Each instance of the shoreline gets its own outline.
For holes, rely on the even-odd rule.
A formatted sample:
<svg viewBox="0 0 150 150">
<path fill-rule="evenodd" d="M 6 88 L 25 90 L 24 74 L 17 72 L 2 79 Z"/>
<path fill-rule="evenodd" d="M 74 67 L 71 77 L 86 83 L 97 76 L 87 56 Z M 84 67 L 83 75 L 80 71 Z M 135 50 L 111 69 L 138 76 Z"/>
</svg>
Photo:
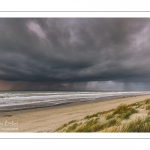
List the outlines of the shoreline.
<svg viewBox="0 0 150 150">
<path fill-rule="evenodd" d="M 57 106 L 53 107 L 49 107 L 32 109 L 14 111 L 6 112 L 1 112 L 0 115 L 0 122 L 1 124 L 5 122 L 5 121 L 10 122 L 17 122 L 17 126 L 7 126 L 7 128 L 3 126 L 0 126 L 0 132 L 53 132 L 59 127 L 65 123 L 75 119 L 80 119 L 88 115 L 91 115 L 95 113 L 112 109 L 116 107 L 120 104 L 122 103 L 127 104 L 131 104 L 135 102 L 141 101 L 147 98 L 150 98 L 150 95 L 145 95 L 135 96 L 136 95 L 128 97 L 122 98 L 116 98 L 104 100 L 98 100 L 85 102 L 73 103 L 65 105 Z M 14 127 L 19 130 L 6 130 L 4 129 L 9 129 Z"/>
<path fill-rule="evenodd" d="M 41 109 L 48 108 L 52 108 L 71 105 L 76 105 L 76 104 L 78 105 L 84 103 L 86 104 L 87 103 L 99 102 L 104 101 L 116 99 L 123 98 L 133 97 L 140 96 L 150 95 L 150 94 L 138 94 L 134 95 L 133 94 L 129 95 L 125 95 L 113 96 L 102 97 L 91 100 L 85 101 L 69 102 L 61 103 L 52 105 L 48 105 L 38 106 L 33 105 L 33 107 L 22 107 L 26 105 L 18 105 L 23 108 L 16 108 L 16 106 L 8 106 L 4 107 L 7 109 L 0 109 L 0 113 L 5 112 L 12 112 L 16 111 L 29 110 Z M 26 106 L 28 106 L 27 104 Z"/>
</svg>

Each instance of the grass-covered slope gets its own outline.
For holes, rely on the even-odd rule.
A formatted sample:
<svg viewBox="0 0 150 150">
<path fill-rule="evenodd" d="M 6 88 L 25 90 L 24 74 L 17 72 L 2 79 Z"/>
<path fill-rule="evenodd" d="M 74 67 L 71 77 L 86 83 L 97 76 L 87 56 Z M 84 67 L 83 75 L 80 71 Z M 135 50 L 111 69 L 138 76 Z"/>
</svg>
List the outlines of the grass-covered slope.
<svg viewBox="0 0 150 150">
<path fill-rule="evenodd" d="M 86 116 L 86 117 L 80 120 L 73 120 L 65 124 L 57 129 L 56 132 L 150 132 L 150 99 L 146 99 L 146 100 L 128 105 L 124 104 L 119 105 L 117 108 L 108 111 L 100 112 L 99 112 L 95 114 Z"/>
</svg>

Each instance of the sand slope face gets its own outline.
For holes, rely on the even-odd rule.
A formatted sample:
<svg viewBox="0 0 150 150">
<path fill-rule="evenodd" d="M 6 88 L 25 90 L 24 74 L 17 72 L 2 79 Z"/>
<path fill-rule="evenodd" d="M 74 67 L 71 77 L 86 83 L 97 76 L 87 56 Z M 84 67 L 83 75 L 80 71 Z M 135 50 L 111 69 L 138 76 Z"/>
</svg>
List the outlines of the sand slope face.
<svg viewBox="0 0 150 150">
<path fill-rule="evenodd" d="M 75 119 L 81 119 L 87 115 L 91 115 L 98 112 L 105 111 L 112 109 L 113 109 L 122 103 L 125 104 L 129 104 L 137 102 L 142 101 L 147 98 L 150 98 L 150 95 L 146 95 L 142 96 L 138 96 L 134 97 L 123 98 L 108 100 L 93 102 L 74 104 L 64 106 L 60 106 L 51 108 L 42 108 L 38 109 L 26 110 L 11 112 L 4 112 L 0 113 L 0 132 L 53 132 L 59 127 L 65 123 Z"/>
</svg>

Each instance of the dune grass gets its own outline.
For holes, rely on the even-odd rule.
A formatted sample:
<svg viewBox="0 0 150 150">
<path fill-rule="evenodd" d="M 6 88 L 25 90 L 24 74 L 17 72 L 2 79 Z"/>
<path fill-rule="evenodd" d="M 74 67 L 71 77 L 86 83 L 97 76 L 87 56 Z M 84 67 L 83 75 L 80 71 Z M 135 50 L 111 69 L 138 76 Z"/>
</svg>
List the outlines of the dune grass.
<svg viewBox="0 0 150 150">
<path fill-rule="evenodd" d="M 150 104 L 146 106 L 146 110 L 150 110 Z"/>
<path fill-rule="evenodd" d="M 144 119 L 142 118 L 138 118 L 134 120 L 127 124 L 121 125 L 123 126 L 117 126 L 119 127 L 115 126 L 114 128 L 108 129 L 108 128 L 103 131 L 106 132 L 150 132 L 150 118 L 149 116 Z"/>
<path fill-rule="evenodd" d="M 146 104 L 150 104 L 150 98 L 148 98 L 143 101 L 145 105 Z"/>
<path fill-rule="evenodd" d="M 115 109 L 113 113 L 114 115 L 117 114 L 118 114 L 118 118 L 125 119 L 129 119 L 129 117 L 133 114 L 139 112 L 137 110 L 131 107 L 133 105 L 120 104 L 122 105 L 120 105 Z M 108 115 L 107 119 L 109 117 Z"/>
<path fill-rule="evenodd" d="M 118 118 L 125 119 L 129 119 L 129 117 L 133 114 L 138 112 L 139 111 L 132 108 L 125 113 L 119 115 Z"/>
<path fill-rule="evenodd" d="M 108 113 L 110 114 L 106 115 L 106 120 L 110 119 L 114 117 L 114 114 L 112 113 Z"/>
<path fill-rule="evenodd" d="M 68 125 L 77 121 L 78 120 L 70 120 L 72 121 L 68 122 Z"/>
<path fill-rule="evenodd" d="M 87 115 L 87 116 L 83 118 L 85 119 L 89 119 L 95 117 L 99 117 L 99 116 L 113 111 L 115 109 L 111 109 L 111 110 L 99 112 L 91 115 Z"/>
<path fill-rule="evenodd" d="M 94 119 L 87 121 L 84 125 L 80 126 L 76 131 L 77 132 L 93 132 L 97 131 L 100 127 L 99 123 L 98 125 L 98 120 L 97 119 Z"/>
<path fill-rule="evenodd" d="M 150 132 L 150 99 L 146 99 L 143 101 L 139 102 L 128 105 L 126 104 L 121 104 L 117 107 L 114 109 L 113 109 L 106 111 L 100 112 L 90 115 L 87 116 L 80 120 L 73 120 L 65 124 L 56 130 L 56 132 Z M 136 113 L 139 113 L 138 109 L 142 109 L 142 111 L 145 109 L 147 116 L 146 118 L 140 118 L 130 119 L 130 115 L 131 116 Z M 128 121 L 126 120 L 131 119 Z M 124 121 L 124 123 L 121 122 Z"/>
<path fill-rule="evenodd" d="M 78 125 L 78 123 L 74 123 L 71 127 L 70 125 L 69 127 L 66 131 L 66 132 L 70 132 L 76 129 Z"/>
<path fill-rule="evenodd" d="M 56 130 L 56 131 L 60 131 L 66 127 L 67 127 L 68 124 L 66 123 L 64 124 L 60 127 L 57 129 Z"/>
<path fill-rule="evenodd" d="M 132 108 L 128 105 L 124 104 L 120 104 L 114 111 L 113 114 L 119 114 L 126 113 Z"/>
<path fill-rule="evenodd" d="M 86 116 L 84 119 L 89 119 L 94 117 L 98 117 L 99 113 L 97 113 L 95 114 Z"/>
<path fill-rule="evenodd" d="M 64 124 L 60 127 L 57 129 L 55 130 L 58 131 L 64 129 L 64 128 L 73 123 L 77 121 L 78 120 L 72 120 L 69 122 Z"/>
<path fill-rule="evenodd" d="M 85 124 L 79 127 L 76 131 L 77 132 L 96 132 L 104 129 L 104 128 L 113 126 L 117 124 L 118 123 L 116 119 L 112 119 L 104 123 L 101 123 L 97 120 L 91 120 Z"/>
</svg>

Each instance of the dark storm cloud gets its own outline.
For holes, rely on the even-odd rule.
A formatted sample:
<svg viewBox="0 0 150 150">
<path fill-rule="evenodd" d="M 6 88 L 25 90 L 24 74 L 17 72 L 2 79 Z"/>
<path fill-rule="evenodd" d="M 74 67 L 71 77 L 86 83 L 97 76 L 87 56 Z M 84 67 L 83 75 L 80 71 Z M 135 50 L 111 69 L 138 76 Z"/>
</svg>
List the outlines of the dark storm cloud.
<svg viewBox="0 0 150 150">
<path fill-rule="evenodd" d="M 24 19 L 18 19 L 10 18 L 4 19 L 0 18 L 0 80 L 9 81 L 26 82 L 36 82 L 40 83 L 47 82 L 53 84 L 51 87 L 62 85 L 63 88 L 68 87 L 75 87 L 75 82 L 97 81 L 108 81 L 110 80 L 118 82 L 143 82 L 145 83 L 150 81 L 150 66 L 149 68 L 150 60 L 150 19 L 146 18 L 104 18 L 82 18 L 78 19 L 72 18 L 46 18 L 38 19 L 34 18 L 30 19 L 22 18 Z M 83 83 L 83 86 L 87 85 L 89 83 Z M 69 82 L 74 82 L 71 86 Z"/>
</svg>

